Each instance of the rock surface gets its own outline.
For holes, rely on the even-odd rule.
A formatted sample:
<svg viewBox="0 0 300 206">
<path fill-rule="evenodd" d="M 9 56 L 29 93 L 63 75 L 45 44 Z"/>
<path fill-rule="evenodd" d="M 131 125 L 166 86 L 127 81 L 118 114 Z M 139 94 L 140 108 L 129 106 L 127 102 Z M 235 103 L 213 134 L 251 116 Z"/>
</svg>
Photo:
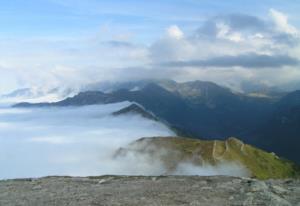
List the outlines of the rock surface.
<svg viewBox="0 0 300 206">
<path fill-rule="evenodd" d="M 281 206 L 295 205 L 300 206 L 300 180 L 276 180 L 260 181 L 255 179 L 218 176 L 207 177 L 191 176 L 171 176 L 149 177 L 107 176 L 102 176 L 98 177 L 49 177 L 38 179 L 25 179 L 0 181 L 0 205 L 11 206 L 24 206 L 57 205 L 61 206 L 68 205 L 76 206 L 101 205 L 192 205 L 208 206 L 209 205 L 243 205 L 260 206 L 264 205 Z"/>
</svg>

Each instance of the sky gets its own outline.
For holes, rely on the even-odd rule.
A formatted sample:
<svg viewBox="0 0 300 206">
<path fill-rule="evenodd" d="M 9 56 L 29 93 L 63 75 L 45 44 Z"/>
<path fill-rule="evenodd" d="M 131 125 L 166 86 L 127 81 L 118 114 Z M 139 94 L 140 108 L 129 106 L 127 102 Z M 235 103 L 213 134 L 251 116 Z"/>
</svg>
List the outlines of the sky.
<svg viewBox="0 0 300 206">
<path fill-rule="evenodd" d="M 300 55 L 300 0 L 247 0 L 243 1 L 205 0 L 159 0 L 146 1 L 130 0 L 126 1 L 118 0 L 105 1 L 95 0 L 14 0 L 6 1 L 2 0 L 0 8 L 0 93 L 6 93 L 18 88 L 33 87 L 48 90 L 56 87 L 79 88 L 87 84 L 104 81 L 123 81 L 147 78 L 169 78 L 179 81 L 204 80 L 214 82 L 240 90 L 242 82 L 258 83 L 268 86 L 274 86 L 295 89 L 300 88 L 300 71 L 299 67 Z"/>
</svg>

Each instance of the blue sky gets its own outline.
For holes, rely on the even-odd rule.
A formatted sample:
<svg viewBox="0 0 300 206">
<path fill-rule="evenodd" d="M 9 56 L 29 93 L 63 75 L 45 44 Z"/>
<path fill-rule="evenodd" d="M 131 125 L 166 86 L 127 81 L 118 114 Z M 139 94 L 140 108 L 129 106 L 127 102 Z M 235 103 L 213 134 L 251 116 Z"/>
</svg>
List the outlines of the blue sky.
<svg viewBox="0 0 300 206">
<path fill-rule="evenodd" d="M 1 1 L 0 14 L 1 37 L 33 37 L 56 36 L 66 36 L 81 35 L 94 32 L 98 30 L 105 25 L 109 25 L 115 29 L 124 32 L 138 32 L 137 37 L 145 41 L 150 41 L 157 37 L 163 29 L 169 25 L 176 24 L 187 30 L 197 28 L 205 18 L 218 14 L 227 13 L 241 13 L 254 14 L 258 16 L 262 16 L 267 12 L 269 8 L 275 8 L 293 17 L 289 20 L 295 25 L 300 24 L 300 16 L 298 11 L 300 10 L 300 1 L 296 0 L 267 0 L 263 1 L 257 0 L 232 1 L 216 0 L 158 0 L 145 1 L 135 0 L 112 0 L 108 1 L 94 0 L 25 0 L 10 0 L 8 1 Z"/>
<path fill-rule="evenodd" d="M 133 0 L 112 0 L 108 1 L 92 0 L 2 0 L 0 6 L 0 72 L 3 77 L 0 87 L 0 93 L 23 87 L 44 87 L 48 88 L 64 86 L 70 87 L 108 80 L 112 81 L 128 79 L 151 78 L 163 77 L 183 81 L 199 79 L 212 81 L 232 87 L 240 89 L 238 84 L 244 81 L 257 82 L 271 86 L 276 85 L 285 86 L 291 84 L 300 86 L 300 72 L 298 63 L 300 62 L 300 0 L 245 0 L 241 1 L 209 0 L 153 0 L 149 1 Z"/>
</svg>

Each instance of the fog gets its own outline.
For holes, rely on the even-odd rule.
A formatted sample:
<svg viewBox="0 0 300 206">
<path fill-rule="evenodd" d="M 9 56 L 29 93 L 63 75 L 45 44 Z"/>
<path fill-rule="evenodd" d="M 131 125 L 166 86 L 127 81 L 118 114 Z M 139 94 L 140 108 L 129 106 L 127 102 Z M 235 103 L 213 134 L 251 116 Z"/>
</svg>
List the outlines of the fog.
<svg viewBox="0 0 300 206">
<path fill-rule="evenodd" d="M 133 154 L 122 157 L 115 158 L 114 156 L 117 150 L 142 137 L 163 136 L 169 136 L 175 134 L 164 125 L 160 123 L 146 119 L 138 115 L 131 115 L 113 116 L 111 113 L 129 105 L 131 102 L 123 102 L 114 104 L 90 106 L 78 107 L 67 107 L 59 108 L 55 107 L 47 108 L 32 108 L 28 109 L 10 108 L 6 106 L 0 106 L 0 179 L 35 177 L 58 175 L 87 176 L 111 174 L 120 175 L 161 175 L 165 173 L 165 169 L 163 164 L 159 160 L 150 162 L 147 155 L 137 155 Z M 187 164 L 186 166 L 181 165 L 174 174 L 197 174 L 202 175 L 229 174 L 232 169 L 226 172 L 221 168 L 202 168 Z"/>
<path fill-rule="evenodd" d="M 116 162 L 112 160 L 113 153 L 120 147 L 125 145 L 141 137 L 148 136 L 164 136 L 174 134 L 168 128 L 161 124 L 144 119 L 138 116 L 123 116 L 115 117 L 109 114 L 131 104 L 128 102 L 114 104 L 82 107 L 53 108 L 35 109 L 21 109 L 1 108 L 0 111 L 0 178 L 10 178 L 33 177 L 49 175 L 89 175 L 112 174 L 130 173 L 131 171 L 125 169 L 131 166 L 128 162 Z M 142 170 L 135 172 L 142 173 Z"/>
</svg>

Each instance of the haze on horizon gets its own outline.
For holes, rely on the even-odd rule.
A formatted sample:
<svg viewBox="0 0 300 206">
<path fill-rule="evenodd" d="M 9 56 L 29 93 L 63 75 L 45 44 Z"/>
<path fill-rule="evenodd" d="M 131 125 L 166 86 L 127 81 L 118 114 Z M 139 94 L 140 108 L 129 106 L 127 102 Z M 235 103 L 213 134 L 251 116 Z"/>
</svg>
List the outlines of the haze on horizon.
<svg viewBox="0 0 300 206">
<path fill-rule="evenodd" d="M 214 1 L 170 0 L 139 1 L 135 0 L 126 1 L 116 0 L 110 1 L 88 0 L 84 1 L 58 0 L 30 0 L 26 1 L 16 0 L 2 2 L 0 10 L 0 23 L 1 27 L 0 38 L 0 72 L 1 76 L 0 95 L 19 88 L 34 88 L 49 89 L 59 87 L 75 89 L 87 84 L 103 81 L 124 81 L 148 78 L 169 78 L 179 81 L 200 80 L 211 81 L 239 90 L 242 82 L 254 82 L 269 86 L 275 86 L 287 89 L 300 89 L 300 71 L 299 67 L 300 53 L 300 17 L 299 12 L 300 4 L 295 1 L 268 0 L 264 1 L 253 0 L 225 2 L 221 0 Z"/>
</svg>

